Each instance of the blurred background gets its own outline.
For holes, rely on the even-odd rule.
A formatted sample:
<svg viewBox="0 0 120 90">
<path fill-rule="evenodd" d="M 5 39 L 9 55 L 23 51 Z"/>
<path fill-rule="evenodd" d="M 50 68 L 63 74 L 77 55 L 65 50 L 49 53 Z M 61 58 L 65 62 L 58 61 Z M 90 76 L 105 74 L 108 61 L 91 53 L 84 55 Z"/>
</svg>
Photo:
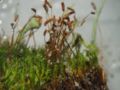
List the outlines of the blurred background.
<svg viewBox="0 0 120 90">
<path fill-rule="evenodd" d="M 120 6 L 120 0 L 106 0 L 106 2 L 100 18 L 99 25 L 100 27 L 98 31 L 97 32 L 97 44 L 101 50 L 101 51 L 104 56 L 103 67 L 104 65 L 105 70 L 107 73 L 108 85 L 110 90 L 120 90 L 120 47 L 120 40 L 119 42 L 120 36 L 120 14 L 119 10 Z M 19 24 L 15 33 L 17 34 L 19 29 L 21 29 L 27 21 L 29 18 L 29 17 L 33 15 L 33 13 L 31 10 L 31 8 L 35 8 L 37 10 L 37 14 L 42 16 L 45 17 L 45 13 L 42 7 L 43 1 L 45 0 L 0 0 L 0 35 L 3 34 L 5 35 L 5 38 L 7 38 L 11 37 L 12 33 L 12 30 L 10 25 L 13 21 L 13 19 L 16 13 L 19 14 L 20 17 Z M 100 6 L 101 2 L 101 0 L 50 0 L 50 1 L 53 5 L 54 8 L 53 11 L 56 15 L 60 15 L 60 2 L 63 1 L 64 1 L 66 5 L 75 8 L 75 9 L 77 13 L 77 17 L 81 19 L 82 18 L 83 18 L 92 10 L 91 3 L 91 2 L 95 2 L 98 8 Z M 77 29 L 77 33 L 78 31 L 86 40 L 88 43 L 91 39 L 91 36 L 94 17 L 93 15 L 92 15 L 87 18 L 87 21 L 84 26 L 81 27 Z M 44 44 L 43 31 L 43 29 L 41 29 L 37 31 L 36 36 L 37 46 L 40 46 Z M 31 40 L 29 44 L 31 46 L 33 45 L 32 40 Z"/>
</svg>

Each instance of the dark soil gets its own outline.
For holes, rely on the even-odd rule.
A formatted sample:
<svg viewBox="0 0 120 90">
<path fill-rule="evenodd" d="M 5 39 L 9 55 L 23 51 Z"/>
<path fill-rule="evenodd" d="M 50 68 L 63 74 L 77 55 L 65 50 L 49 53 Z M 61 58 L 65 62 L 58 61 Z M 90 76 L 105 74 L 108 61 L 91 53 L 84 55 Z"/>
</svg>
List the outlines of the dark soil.
<svg viewBox="0 0 120 90">
<path fill-rule="evenodd" d="M 102 69 L 103 68 L 97 67 L 92 67 L 84 71 L 84 74 L 82 76 L 74 75 L 72 77 L 68 75 L 66 75 L 66 79 L 63 80 L 59 79 L 55 79 L 51 81 L 44 86 L 42 90 L 108 90 L 107 84 L 106 81 L 105 75 Z"/>
</svg>

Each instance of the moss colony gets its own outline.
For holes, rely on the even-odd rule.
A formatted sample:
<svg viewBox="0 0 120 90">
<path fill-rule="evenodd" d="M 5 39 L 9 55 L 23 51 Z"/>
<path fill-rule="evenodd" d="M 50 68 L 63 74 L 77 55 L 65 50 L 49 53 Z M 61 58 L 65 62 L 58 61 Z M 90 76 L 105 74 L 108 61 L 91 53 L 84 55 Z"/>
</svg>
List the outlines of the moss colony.
<svg viewBox="0 0 120 90">
<path fill-rule="evenodd" d="M 3 40 L 3 38 L 1 35 L 0 39 L 0 90 L 108 90 L 106 82 L 106 78 L 103 70 L 99 64 L 98 57 L 98 49 L 94 43 L 87 44 L 80 34 L 75 32 L 76 28 L 83 25 L 87 17 L 83 18 L 84 19 L 80 22 L 76 17 L 76 13 L 74 9 L 70 7 L 66 7 L 63 1 L 61 4 L 63 14 L 60 16 L 55 16 L 52 12 L 53 7 L 52 6 L 47 0 L 45 0 L 43 7 L 45 10 L 47 18 L 43 20 L 42 16 L 36 15 L 36 11 L 33 7 L 32 10 L 35 14 L 29 19 L 25 26 L 21 29 L 17 35 L 16 39 L 14 39 L 14 31 L 18 24 L 18 21 L 19 17 L 17 14 L 15 17 L 14 23 L 10 24 L 13 30 L 13 34 L 10 40 Z M 35 29 L 39 29 L 42 24 L 44 24 L 45 28 L 43 35 L 45 38 L 45 45 L 41 47 L 37 48 L 33 47 L 28 47 L 28 45 L 29 39 L 34 37 Z M 96 7 L 95 6 L 93 2 L 92 4 L 94 11 L 95 12 L 90 12 L 89 16 L 90 15 L 95 14 Z M 26 34 L 28 38 L 25 42 Z M 46 36 L 50 38 L 46 41 Z"/>
</svg>

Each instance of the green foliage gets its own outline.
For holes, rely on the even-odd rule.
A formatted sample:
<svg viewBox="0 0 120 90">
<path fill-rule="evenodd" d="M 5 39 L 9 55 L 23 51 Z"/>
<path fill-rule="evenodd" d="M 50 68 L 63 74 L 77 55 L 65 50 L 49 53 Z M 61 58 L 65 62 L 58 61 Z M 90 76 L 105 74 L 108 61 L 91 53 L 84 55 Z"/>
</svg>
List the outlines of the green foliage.
<svg viewBox="0 0 120 90">
<path fill-rule="evenodd" d="M 97 48 L 93 45 L 88 45 L 83 52 L 85 53 L 81 53 L 79 52 L 69 60 L 66 61 L 64 57 L 63 58 L 60 63 L 57 63 L 52 65 L 48 64 L 47 60 L 45 58 L 45 48 L 39 48 L 37 49 L 25 47 L 27 46 L 23 44 L 18 47 L 20 48 L 13 47 L 11 53 L 8 53 L 9 49 L 9 45 L 3 44 L 0 48 L 0 52 L 1 56 L 0 57 L 0 64 L 2 76 L 0 78 L 2 84 L 0 85 L 5 88 L 7 89 L 5 90 L 33 90 L 36 88 L 40 88 L 46 83 L 56 77 L 57 78 L 60 74 L 64 79 L 66 71 L 64 70 L 67 68 L 72 68 L 69 70 L 83 69 L 87 67 L 86 61 L 87 62 L 89 61 L 91 64 L 92 65 L 98 62 L 97 55 Z M 67 61 L 67 64 L 63 64 L 66 63 Z"/>
<path fill-rule="evenodd" d="M 40 85 L 50 79 L 48 75 L 50 74 L 50 70 L 47 65 L 43 55 L 44 51 L 43 48 L 37 49 L 38 50 L 23 47 L 22 49 L 21 47 L 22 53 L 20 50 L 20 53 L 17 49 L 16 48 L 14 52 L 17 52 L 18 51 L 18 54 L 13 54 L 13 58 L 11 60 L 7 61 L 7 59 L 8 57 L 5 58 L 3 62 L 5 63 L 0 63 L 2 65 L 3 69 L 3 75 L 1 79 L 1 82 L 3 82 L 5 87 L 11 90 L 14 90 L 14 88 L 17 88 L 21 90 L 25 90 L 29 88 L 33 88 L 39 84 Z M 18 55 L 19 54 L 21 54 L 20 56 Z M 2 49 L 1 47 L 0 50 Z M 2 60 L 1 58 L 0 61 Z"/>
</svg>

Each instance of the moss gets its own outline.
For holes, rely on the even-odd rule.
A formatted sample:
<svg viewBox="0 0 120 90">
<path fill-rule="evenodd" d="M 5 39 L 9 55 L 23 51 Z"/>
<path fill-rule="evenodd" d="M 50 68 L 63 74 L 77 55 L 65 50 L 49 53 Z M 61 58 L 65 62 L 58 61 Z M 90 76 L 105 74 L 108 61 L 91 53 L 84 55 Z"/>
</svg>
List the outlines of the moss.
<svg viewBox="0 0 120 90">
<path fill-rule="evenodd" d="M 36 21 L 35 19 L 32 24 L 32 21 L 30 22 L 28 21 L 21 31 L 19 33 L 16 37 L 21 37 L 21 32 L 22 34 L 22 39 L 17 40 L 19 39 L 14 40 L 13 37 L 11 41 L 7 40 L 4 42 L 0 42 L 0 90 L 107 90 L 106 79 L 104 76 L 103 70 L 100 66 L 98 62 L 98 49 L 96 45 L 92 43 L 88 44 L 85 43 L 85 41 L 80 34 L 74 32 L 74 31 L 79 23 L 77 19 L 72 15 L 75 15 L 75 10 L 70 7 L 67 7 L 65 11 L 63 9 L 63 14 L 58 20 L 53 14 L 52 18 L 47 18 L 44 24 L 46 29 L 44 32 L 44 38 L 48 32 L 49 36 L 50 35 L 49 41 L 45 41 L 45 43 L 44 47 L 37 47 L 39 48 L 32 47 L 28 47 L 27 44 L 28 44 L 29 40 L 33 35 L 34 37 L 34 29 L 38 28 L 44 22 L 39 22 L 39 26 Z M 50 4 L 47 0 L 44 4 L 44 7 L 46 11 L 46 8 L 52 9 Z M 28 41 L 28 42 L 24 42 L 25 37 L 27 32 L 28 34 L 29 32 Z M 70 36 L 72 37 L 72 41 L 68 43 L 68 40 Z M 16 25 L 12 25 L 13 30 L 15 29 Z M 36 24 L 32 26 L 33 23 L 36 23 L 37 23 L 37 27 Z M 48 10 L 45 14 L 49 14 Z M 64 3 L 62 1 L 62 7 Z M 28 29 L 32 29 L 32 32 Z M 24 32 L 24 29 L 28 30 Z M 36 44 L 35 41 L 34 44 Z M 26 27 L 27 29 L 24 28 Z M 51 29 L 52 26 L 52 31 Z M 13 36 L 14 38 L 14 33 Z"/>
</svg>

